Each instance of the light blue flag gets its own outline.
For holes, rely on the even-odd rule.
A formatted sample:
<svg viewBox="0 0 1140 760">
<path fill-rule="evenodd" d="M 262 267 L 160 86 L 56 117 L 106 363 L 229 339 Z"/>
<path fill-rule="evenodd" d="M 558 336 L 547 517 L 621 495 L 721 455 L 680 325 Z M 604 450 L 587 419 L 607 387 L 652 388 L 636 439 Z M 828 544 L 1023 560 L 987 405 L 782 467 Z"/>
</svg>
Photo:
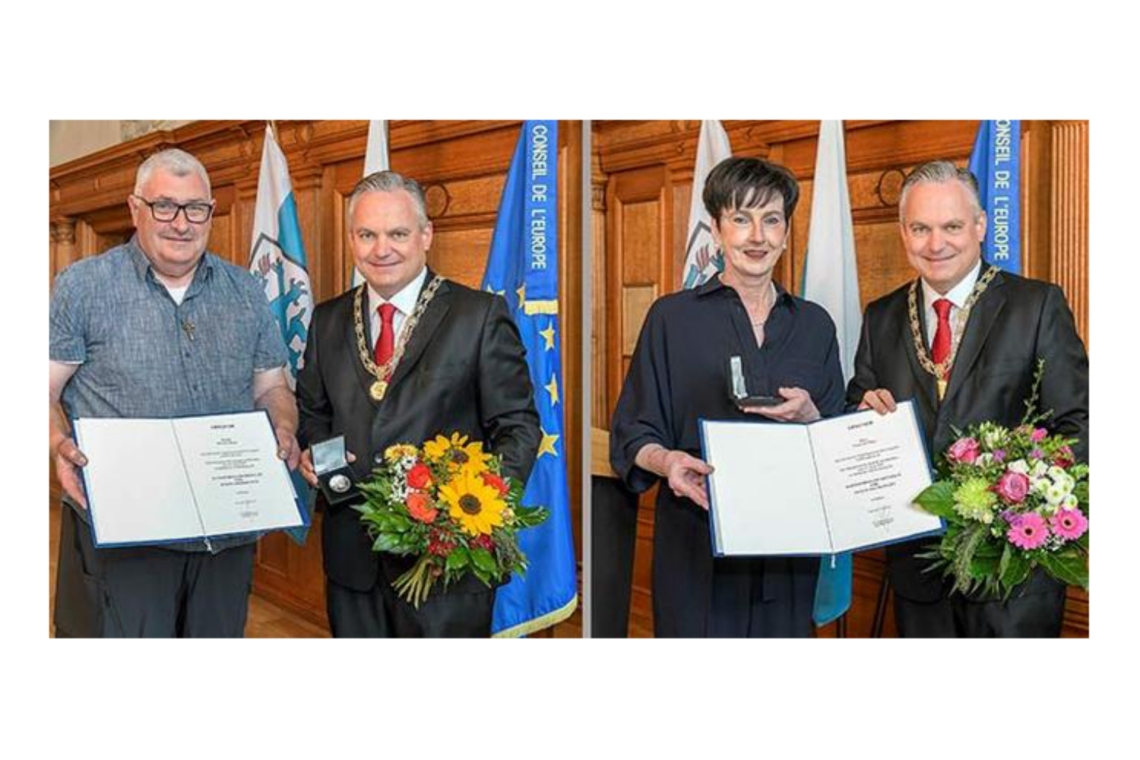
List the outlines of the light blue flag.
<svg viewBox="0 0 1140 760">
<path fill-rule="evenodd" d="M 302 365 L 309 324 L 313 309 L 312 295 L 306 260 L 286 158 L 277 143 L 274 129 L 271 123 L 266 129 L 259 178 L 250 253 L 250 271 L 261 282 L 272 312 L 277 319 L 288 351 L 290 388 L 295 387 L 297 373 Z M 291 473 L 294 488 L 311 518 L 314 493 L 297 470 Z M 286 531 L 298 544 L 304 544 L 308 530 L 308 525 Z"/>
<path fill-rule="evenodd" d="M 845 383 L 851 379 L 861 330 L 862 317 L 852 216 L 847 181 L 843 121 L 821 120 L 814 179 L 808 246 L 804 264 L 803 297 L 825 307 L 835 324 L 841 365 Z M 826 625 L 844 614 L 850 606 L 852 594 L 852 554 L 842 553 L 821 558 L 812 616 L 817 626 Z"/>
<path fill-rule="evenodd" d="M 1021 272 L 1020 221 L 1020 120 L 984 120 L 980 123 L 968 167 L 978 180 L 981 199 L 988 221 L 983 253 L 986 261 L 1006 271 L 1016 274 Z"/>
<path fill-rule="evenodd" d="M 517 325 L 526 351 L 543 438 L 522 501 L 525 506 L 545 506 L 551 514 L 543 524 L 520 532 L 520 545 L 531 563 L 525 576 L 516 576 L 496 593 L 492 630 L 494 637 L 523 636 L 553 625 L 571 616 L 577 605 L 576 569 L 566 477 L 566 448 L 562 420 L 562 386 L 558 312 L 556 187 L 557 183 L 557 121 L 526 121 L 514 153 L 500 205 L 482 288 L 506 298 Z"/>
</svg>

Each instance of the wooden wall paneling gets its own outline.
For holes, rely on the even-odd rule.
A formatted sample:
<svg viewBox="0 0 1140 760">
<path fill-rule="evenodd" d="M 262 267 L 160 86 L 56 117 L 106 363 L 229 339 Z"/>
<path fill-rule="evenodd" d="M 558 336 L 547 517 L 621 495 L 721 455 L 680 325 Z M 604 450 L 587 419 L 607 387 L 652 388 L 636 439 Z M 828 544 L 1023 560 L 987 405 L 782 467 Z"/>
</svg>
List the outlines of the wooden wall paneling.
<svg viewBox="0 0 1140 760">
<path fill-rule="evenodd" d="M 583 269 L 582 178 L 584 157 L 583 126 L 581 121 L 559 121 L 558 199 L 559 205 L 558 261 L 559 265 L 559 315 L 562 367 L 561 405 L 563 416 L 563 452 L 566 459 L 572 530 L 578 566 L 579 594 L 582 588 L 583 514 L 582 473 L 588 463 L 583 461 L 580 443 L 589 431 L 583 428 L 582 414 L 584 375 L 582 348 L 585 337 L 582 331 L 584 274 Z"/>
<path fill-rule="evenodd" d="M 1023 272 L 1029 277 L 1047 280 L 1051 279 L 1051 247 L 1052 169 L 1052 123 L 1047 121 L 1022 121 L 1021 149 L 1022 167 L 1021 206 L 1022 222 L 1021 239 Z"/>
</svg>

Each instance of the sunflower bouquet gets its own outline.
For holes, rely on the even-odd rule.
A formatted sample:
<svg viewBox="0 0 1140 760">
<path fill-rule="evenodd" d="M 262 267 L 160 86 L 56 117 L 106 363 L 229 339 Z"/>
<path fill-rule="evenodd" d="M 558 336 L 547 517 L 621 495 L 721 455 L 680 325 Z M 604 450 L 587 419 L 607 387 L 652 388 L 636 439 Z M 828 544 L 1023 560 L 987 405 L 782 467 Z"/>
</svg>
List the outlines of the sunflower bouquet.
<svg viewBox="0 0 1140 760">
<path fill-rule="evenodd" d="M 945 520 L 948 527 L 939 544 L 921 556 L 932 561 L 931 569 L 952 578 L 954 590 L 969 594 L 978 591 L 1007 598 L 1038 566 L 1060 581 L 1088 589 L 1089 520 L 1089 466 L 1076 462 L 1071 446 L 1075 441 L 1050 433 L 1038 425 L 1050 415 L 1034 413 L 1044 366 L 1040 362 L 1023 422 L 1012 429 L 990 422 L 980 423 L 959 434 L 940 459 L 940 478 L 917 497 L 914 503 Z"/>
<path fill-rule="evenodd" d="M 366 502 L 356 507 L 373 540 L 373 551 L 417 557 L 415 564 L 392 584 L 400 596 L 417 608 L 426 600 L 436 583 L 442 581 L 444 589 L 471 572 L 487 585 L 506 580 L 513 573 L 524 574 L 528 561 L 518 544 L 518 531 L 542 523 L 549 515 L 544 507 L 524 507 L 520 504 L 524 484 L 503 474 L 501 458 L 483 450 L 482 442 L 469 442 L 467 437 L 453 432 L 449 438 L 441 435 L 419 447 L 407 444 L 392 445 L 385 451 L 383 463 L 374 469 L 371 478 L 359 485 Z"/>
</svg>

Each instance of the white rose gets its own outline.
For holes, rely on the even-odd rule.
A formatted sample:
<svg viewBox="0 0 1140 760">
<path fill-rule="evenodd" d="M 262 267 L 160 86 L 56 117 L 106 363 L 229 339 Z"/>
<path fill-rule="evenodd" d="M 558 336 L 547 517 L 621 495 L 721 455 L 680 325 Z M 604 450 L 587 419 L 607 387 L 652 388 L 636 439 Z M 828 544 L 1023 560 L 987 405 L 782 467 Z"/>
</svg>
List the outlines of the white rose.
<svg viewBox="0 0 1140 760">
<path fill-rule="evenodd" d="M 1030 473 L 1035 477 L 1045 477 L 1048 471 L 1048 467 L 1042 460 L 1038 460 L 1034 465 Z"/>
<path fill-rule="evenodd" d="M 1029 474 L 1029 464 L 1023 459 L 1019 459 L 1009 464 L 1007 467 L 1008 471 L 1024 474 Z"/>
</svg>

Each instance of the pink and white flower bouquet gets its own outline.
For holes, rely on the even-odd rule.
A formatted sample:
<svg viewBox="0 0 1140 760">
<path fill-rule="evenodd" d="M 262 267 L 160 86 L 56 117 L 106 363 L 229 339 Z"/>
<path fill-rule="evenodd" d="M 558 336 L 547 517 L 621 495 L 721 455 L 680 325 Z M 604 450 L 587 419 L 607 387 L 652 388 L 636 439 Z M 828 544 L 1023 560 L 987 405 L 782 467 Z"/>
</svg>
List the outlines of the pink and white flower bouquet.
<svg viewBox="0 0 1140 760">
<path fill-rule="evenodd" d="M 948 527 L 939 544 L 922 557 L 933 560 L 932 568 L 952 578 L 954 590 L 969 594 L 979 591 L 1006 599 L 1039 566 L 1061 582 L 1088 588 L 1089 520 L 1089 467 L 1075 462 L 1072 446 L 1076 441 L 1052 434 L 1039 425 L 1049 414 L 1034 415 L 1043 364 L 1039 366 L 1023 423 L 1012 430 L 988 421 L 971 427 L 950 445 L 939 461 L 939 479 L 916 498 L 914 503 L 945 520 Z"/>
</svg>

